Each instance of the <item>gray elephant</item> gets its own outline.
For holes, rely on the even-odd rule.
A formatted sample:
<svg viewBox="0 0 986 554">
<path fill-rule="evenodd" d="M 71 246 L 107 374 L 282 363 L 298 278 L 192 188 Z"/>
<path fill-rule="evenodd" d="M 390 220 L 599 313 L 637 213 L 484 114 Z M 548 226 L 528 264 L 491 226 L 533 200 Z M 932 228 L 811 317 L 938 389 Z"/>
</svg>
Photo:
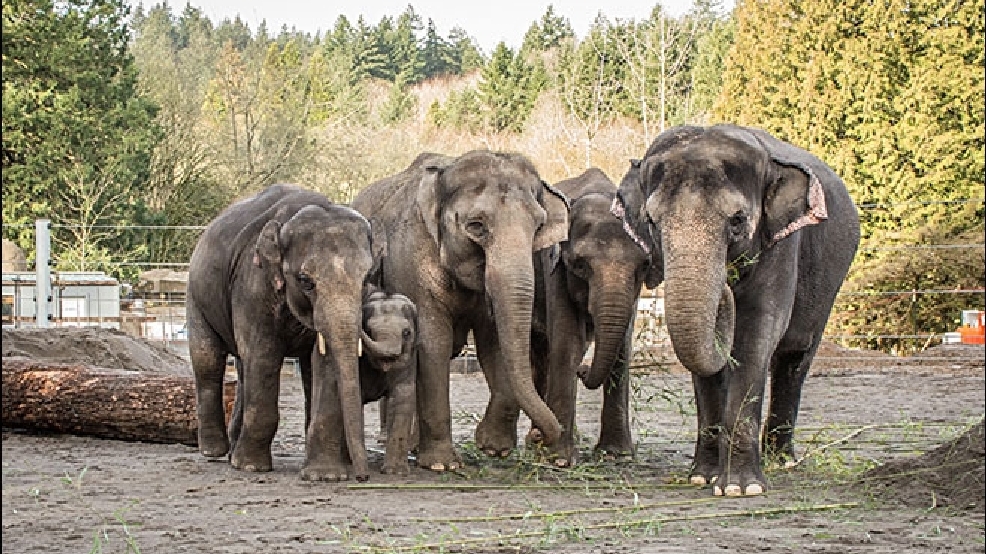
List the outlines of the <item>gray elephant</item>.
<svg viewBox="0 0 986 554">
<path fill-rule="evenodd" d="M 365 279 L 372 266 L 370 223 L 354 209 L 334 204 L 320 194 L 290 185 L 274 185 L 227 208 L 211 222 L 200 238 L 191 257 L 187 295 L 187 320 L 190 356 L 196 383 L 199 450 L 210 459 L 228 455 L 234 468 L 249 471 L 272 470 L 271 444 L 277 428 L 280 369 L 285 356 L 299 358 L 306 397 L 306 456 L 300 476 L 307 480 L 335 480 L 348 478 L 346 451 L 352 453 L 352 471 L 358 480 L 368 477 L 358 367 L 362 295 Z M 227 354 L 237 357 L 240 376 L 236 401 L 228 432 L 225 425 L 222 390 Z"/>
<path fill-rule="evenodd" d="M 385 457 L 382 472 L 403 475 L 409 472 L 407 455 L 416 443 L 414 432 L 416 414 L 415 405 L 418 337 L 417 332 L 417 311 L 410 299 L 400 294 L 389 294 L 383 291 L 373 291 L 364 301 L 363 307 L 362 350 L 360 357 L 360 382 L 364 403 L 380 400 L 381 427 L 386 438 Z"/>
<path fill-rule="evenodd" d="M 634 448 L 629 422 L 629 364 L 637 300 L 643 283 L 656 286 L 649 258 L 623 230 L 623 222 L 609 211 L 618 187 L 601 171 L 593 167 L 577 177 L 558 183 L 554 186 L 570 200 L 569 238 L 557 246 L 537 252 L 535 262 L 538 285 L 532 342 L 536 384 L 564 429 L 561 440 L 550 450 L 556 464 L 562 466 L 577 463 L 578 453 L 574 438 L 577 373 L 590 341 L 595 343 L 591 372 L 605 378 L 601 428 L 595 450 L 616 456 L 632 455 Z M 537 441 L 541 432 L 534 428 L 528 440 Z"/>
<path fill-rule="evenodd" d="M 518 407 L 544 432 L 546 445 L 554 444 L 562 432 L 557 419 L 537 393 L 533 383 L 530 356 L 530 338 L 534 287 L 533 252 L 564 240 L 568 226 L 568 207 L 564 196 L 542 181 L 532 163 L 521 155 L 479 150 L 454 157 L 422 153 L 405 171 L 367 186 L 351 204 L 369 219 L 373 227 L 376 260 L 381 263 L 381 287 L 406 295 L 418 308 L 419 337 L 417 388 L 419 424 L 418 464 L 436 471 L 456 468 L 461 462 L 452 444 L 449 390 L 450 358 L 464 346 L 469 329 L 474 332 L 478 356 L 491 390 L 490 404 L 476 431 L 476 443 L 488 453 L 505 454 L 516 446 Z"/>
<path fill-rule="evenodd" d="M 677 358 L 692 374 L 698 413 L 698 435 L 690 480 L 697 484 L 713 483 L 715 495 L 760 495 L 768 486 L 761 467 L 762 410 L 768 372 L 772 386 L 762 450 L 793 458 L 793 437 L 803 384 L 822 337 L 833 303 L 854 257 L 860 237 L 858 212 L 841 179 L 816 156 L 758 129 L 727 125 L 707 127 L 687 126 L 673 128 L 658 136 L 639 163 L 633 165 L 620 187 L 613 211 L 625 220 L 628 231 L 650 255 L 664 282 L 667 326 Z M 607 374 L 601 368 L 586 375 L 587 386 L 599 386 Z"/>
</svg>

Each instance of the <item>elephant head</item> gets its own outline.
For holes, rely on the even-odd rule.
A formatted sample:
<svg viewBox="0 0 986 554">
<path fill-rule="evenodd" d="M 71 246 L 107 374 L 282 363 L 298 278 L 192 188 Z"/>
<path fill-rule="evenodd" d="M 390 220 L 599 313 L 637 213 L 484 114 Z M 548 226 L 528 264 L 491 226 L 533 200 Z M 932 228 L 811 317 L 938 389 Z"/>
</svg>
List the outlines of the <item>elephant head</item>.
<svg viewBox="0 0 986 554">
<path fill-rule="evenodd" d="M 341 408 L 347 444 L 357 478 L 368 475 L 363 429 L 363 416 L 358 367 L 363 284 L 372 265 L 370 225 L 364 217 L 351 208 L 333 205 L 328 207 L 310 205 L 301 209 L 282 224 L 276 219 L 267 222 L 257 239 L 255 263 L 264 269 L 271 285 L 297 320 L 317 334 L 316 346 L 312 354 L 314 379 L 311 402 L 317 407 L 329 402 L 338 402 Z M 327 370 L 338 376 L 338 398 L 327 397 L 323 387 Z M 309 428 L 309 437 L 315 431 Z"/>
<path fill-rule="evenodd" d="M 363 320 L 361 332 L 361 338 L 363 346 L 363 355 L 367 357 L 371 366 L 386 372 L 394 368 L 405 368 L 411 363 L 418 343 L 417 330 L 417 310 L 412 301 L 402 294 L 389 295 L 382 291 L 375 291 L 366 298 L 363 305 Z"/>
<path fill-rule="evenodd" d="M 731 286 L 767 250 L 801 227 L 817 223 L 827 217 L 821 185 L 810 167 L 799 160 L 793 147 L 761 131 L 728 125 L 707 128 L 687 126 L 668 130 L 655 140 L 640 163 L 634 163 L 620 187 L 612 211 L 624 219 L 626 232 L 649 254 L 665 282 L 667 323 L 674 350 L 681 363 L 698 376 L 710 376 L 727 366 L 734 333 L 735 309 Z"/>
<path fill-rule="evenodd" d="M 530 335 L 535 286 L 533 252 L 557 243 L 566 237 L 568 229 L 568 207 L 566 198 L 542 180 L 531 162 L 521 155 L 486 151 L 473 151 L 456 158 L 435 158 L 425 163 L 424 177 L 418 188 L 417 203 L 432 241 L 438 247 L 441 265 L 454 281 L 456 287 L 484 294 L 493 317 L 508 381 L 521 409 L 545 432 L 545 442 L 553 442 L 560 434 L 559 422 L 537 393 L 533 383 L 530 359 Z"/>
</svg>

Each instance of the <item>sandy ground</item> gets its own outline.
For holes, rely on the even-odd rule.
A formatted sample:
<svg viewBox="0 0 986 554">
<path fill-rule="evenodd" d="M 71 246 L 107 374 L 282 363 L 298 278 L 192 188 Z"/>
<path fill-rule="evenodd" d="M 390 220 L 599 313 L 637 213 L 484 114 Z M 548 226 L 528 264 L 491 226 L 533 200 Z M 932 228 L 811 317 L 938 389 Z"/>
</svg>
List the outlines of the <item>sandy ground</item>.
<svg viewBox="0 0 986 554">
<path fill-rule="evenodd" d="M 264 474 L 238 472 L 224 462 L 208 461 L 190 447 L 3 430 L 2 552 L 203 552 L 232 554 L 334 552 L 532 552 L 571 553 L 820 552 L 825 553 L 984 552 L 984 441 L 981 420 L 986 409 L 986 371 L 982 346 L 948 345 L 906 359 L 827 346 L 819 355 L 804 394 L 797 449 L 804 458 L 796 468 L 768 467 L 772 489 L 760 498 L 722 499 L 684 483 L 691 457 L 695 423 L 689 376 L 674 367 L 640 372 L 634 375 L 633 418 L 638 449 L 635 461 L 593 461 L 590 455 L 598 427 L 599 399 L 597 392 L 580 390 L 579 425 L 586 462 L 572 469 L 556 470 L 522 449 L 507 459 L 491 460 L 477 453 L 471 438 L 489 395 L 481 374 L 452 374 L 453 434 L 466 463 L 461 472 L 439 475 L 416 468 L 408 478 L 373 475 L 369 483 L 305 483 L 298 478 L 303 455 L 301 382 L 289 371 L 282 373 L 281 424 L 274 444 L 275 470 Z M 181 359 L 158 346 L 111 333 L 92 332 L 82 340 L 71 332 L 3 333 L 3 354 L 133 368 L 182 372 Z M 378 428 L 376 406 L 366 407 L 369 437 Z M 382 463 L 382 454 L 370 438 L 374 467 Z M 522 417 L 519 436 L 527 432 L 528 421 Z"/>
</svg>

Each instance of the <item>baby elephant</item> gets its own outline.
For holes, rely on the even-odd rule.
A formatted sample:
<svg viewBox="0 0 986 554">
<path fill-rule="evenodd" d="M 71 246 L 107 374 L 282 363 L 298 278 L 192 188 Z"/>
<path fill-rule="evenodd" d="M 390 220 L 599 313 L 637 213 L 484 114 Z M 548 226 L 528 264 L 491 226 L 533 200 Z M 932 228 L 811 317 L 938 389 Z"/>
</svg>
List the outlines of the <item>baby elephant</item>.
<svg viewBox="0 0 986 554">
<path fill-rule="evenodd" d="M 386 453 L 382 470 L 384 473 L 406 475 L 409 471 L 407 456 L 414 444 L 412 437 L 416 413 L 417 311 L 412 301 L 400 294 L 388 294 L 382 291 L 374 291 L 364 299 L 361 338 L 363 347 L 359 360 L 360 384 L 364 403 L 383 399 L 380 407 L 382 428 L 386 436 Z"/>
</svg>

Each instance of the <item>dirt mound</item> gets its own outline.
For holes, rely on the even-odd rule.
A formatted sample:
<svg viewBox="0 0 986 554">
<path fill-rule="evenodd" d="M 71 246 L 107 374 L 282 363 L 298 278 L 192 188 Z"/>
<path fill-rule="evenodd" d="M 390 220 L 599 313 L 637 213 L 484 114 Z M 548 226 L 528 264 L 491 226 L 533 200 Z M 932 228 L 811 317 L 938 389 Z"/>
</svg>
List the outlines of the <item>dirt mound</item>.
<svg viewBox="0 0 986 554">
<path fill-rule="evenodd" d="M 34 328 L 2 329 L 2 357 L 25 357 L 34 360 L 67 363 L 81 363 L 100 367 L 186 375 L 191 373 L 190 364 L 183 358 L 161 345 L 129 335 L 119 330 L 90 327 L 74 328 L 62 327 L 58 328 Z"/>
<path fill-rule="evenodd" d="M 894 460 L 870 471 L 866 475 L 880 487 L 879 495 L 911 507 L 947 506 L 960 510 L 982 513 L 986 507 L 986 492 L 984 480 L 986 473 L 986 439 L 984 435 L 984 422 L 981 420 L 960 437 L 918 457 Z"/>
</svg>

